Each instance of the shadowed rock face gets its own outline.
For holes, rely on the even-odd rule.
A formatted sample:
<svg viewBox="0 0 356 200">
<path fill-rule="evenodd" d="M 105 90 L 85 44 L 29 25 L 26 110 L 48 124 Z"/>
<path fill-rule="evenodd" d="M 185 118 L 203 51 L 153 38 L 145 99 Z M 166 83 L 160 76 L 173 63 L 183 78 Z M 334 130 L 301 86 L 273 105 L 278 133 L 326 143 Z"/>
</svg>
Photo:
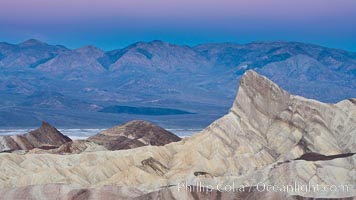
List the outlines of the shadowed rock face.
<svg viewBox="0 0 356 200">
<path fill-rule="evenodd" d="M 102 145 L 108 149 L 111 150 L 129 149 L 144 146 L 150 145 L 155 146 L 161 146 L 172 142 L 176 142 L 181 140 L 178 136 L 162 128 L 151 123 L 146 121 L 134 120 L 118 126 L 112 128 L 104 131 L 94 136 L 88 138 L 89 141 Z"/>
<path fill-rule="evenodd" d="M 346 100 L 332 105 L 289 94 L 271 81 L 253 71 L 247 71 L 242 78 L 237 96 L 229 113 L 214 122 L 201 132 L 180 141 L 161 146 L 146 146 L 123 151 L 107 151 L 91 152 L 75 155 L 30 154 L 20 155 L 4 153 L 0 155 L 0 189 L 1 196 L 14 195 L 12 191 L 22 186 L 16 193 L 25 192 L 37 184 L 35 192 L 42 193 L 41 187 L 55 183 L 81 186 L 77 198 L 101 199 L 87 190 L 99 190 L 104 186 L 120 186 L 132 196 L 117 199 L 138 198 L 143 199 L 272 199 L 335 198 L 335 199 L 356 197 L 356 181 L 354 177 L 356 168 L 356 106 L 353 100 Z M 216 191 L 209 195 L 198 193 L 177 192 L 177 187 L 182 183 L 195 186 L 198 182 L 205 185 L 234 185 L 235 189 L 242 185 L 247 188 L 257 187 L 259 183 L 281 187 L 294 184 L 303 185 L 323 185 L 348 186 L 348 190 L 328 191 L 286 191 L 281 194 L 271 193 L 245 193 L 238 194 Z M 306 155 L 319 155 L 319 159 L 307 159 Z M 142 141 L 126 134 L 119 135 L 141 142 Z M 107 136 L 115 135 L 112 130 L 101 134 Z M 70 190 L 60 190 L 62 196 L 68 194 Z M 126 130 L 127 125 L 117 129 Z M 136 188 L 136 190 L 126 190 L 130 188 Z"/>
<path fill-rule="evenodd" d="M 20 135 L 4 136 L 0 136 L 0 152 L 8 151 L 6 152 L 17 150 L 30 150 L 36 148 L 50 149 L 58 147 L 66 143 L 71 141 L 71 139 L 61 133 L 55 128 L 48 123 L 47 122 L 43 122 L 41 127 L 37 129 L 26 134 Z"/>
</svg>

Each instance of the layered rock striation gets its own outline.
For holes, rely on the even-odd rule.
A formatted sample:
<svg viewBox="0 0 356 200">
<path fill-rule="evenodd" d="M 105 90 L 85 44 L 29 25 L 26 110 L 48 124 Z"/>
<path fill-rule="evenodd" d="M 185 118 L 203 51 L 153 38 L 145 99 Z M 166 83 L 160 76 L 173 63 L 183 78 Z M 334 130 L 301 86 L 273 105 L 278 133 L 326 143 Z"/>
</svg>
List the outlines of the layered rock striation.
<svg viewBox="0 0 356 200">
<path fill-rule="evenodd" d="M 87 140 L 75 140 L 66 143 L 56 148 L 49 149 L 37 148 L 31 150 L 26 153 L 34 153 L 38 154 L 41 153 L 60 154 L 77 154 L 85 152 L 90 152 L 105 151 L 109 150 L 104 147 L 104 146 L 91 142 Z"/>
<path fill-rule="evenodd" d="M 0 154 L 0 180 L 1 194 L 8 195 L 19 187 L 33 187 L 42 188 L 49 184 L 64 183 L 69 187 L 74 185 L 84 188 L 98 189 L 106 186 L 126 188 L 126 199 L 134 198 L 145 199 L 215 199 L 222 197 L 227 199 L 247 195 L 251 199 L 294 199 L 317 198 L 351 198 L 356 196 L 355 180 L 356 168 L 356 99 L 345 100 L 335 104 L 328 104 L 290 94 L 271 81 L 253 71 L 248 71 L 242 76 L 237 96 L 229 113 L 214 122 L 201 132 L 183 140 L 160 147 L 156 146 L 148 146 L 122 151 L 107 151 L 93 152 L 71 155 L 28 154 L 24 155 Z M 319 191 L 291 190 L 275 192 L 251 190 L 248 194 L 237 194 L 228 190 L 223 186 L 230 186 L 235 189 L 243 187 L 250 188 L 261 187 L 261 184 L 281 186 L 296 185 L 347 186 L 347 190 L 343 189 Z M 198 183 L 204 187 L 210 185 L 222 194 L 216 192 L 207 197 L 201 194 L 182 191 L 182 184 L 195 187 Z M 50 195 L 41 199 L 54 199 Z"/>
<path fill-rule="evenodd" d="M 66 143 L 71 141 L 71 139 L 59 132 L 56 128 L 52 126 L 47 122 L 43 122 L 40 128 L 25 134 L 19 135 L 4 136 L 0 136 L 0 152 L 9 152 L 17 150 L 30 150 L 36 148 L 49 149 L 58 147 Z"/>
<path fill-rule="evenodd" d="M 110 150 L 130 149 L 133 148 L 150 145 L 157 146 L 161 146 L 172 142 L 176 142 L 181 140 L 178 136 L 158 126 L 146 121 L 138 120 L 134 120 L 126 123 L 109 129 L 101 132 L 94 136 L 89 137 L 88 140 L 97 144 L 101 145 Z"/>
</svg>

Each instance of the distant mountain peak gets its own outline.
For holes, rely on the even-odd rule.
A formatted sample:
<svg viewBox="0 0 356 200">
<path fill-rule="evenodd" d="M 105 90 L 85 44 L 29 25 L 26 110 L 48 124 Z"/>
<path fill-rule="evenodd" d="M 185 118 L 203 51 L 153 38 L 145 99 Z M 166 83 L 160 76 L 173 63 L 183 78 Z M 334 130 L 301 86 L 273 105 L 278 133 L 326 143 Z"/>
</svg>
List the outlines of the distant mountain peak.
<svg viewBox="0 0 356 200">
<path fill-rule="evenodd" d="M 168 44 L 168 43 L 161 40 L 153 40 L 148 43 L 164 44 Z"/>
<path fill-rule="evenodd" d="M 25 41 L 19 44 L 19 45 L 23 46 L 27 46 L 40 45 L 47 44 L 43 42 L 35 39 L 29 39 Z"/>
<path fill-rule="evenodd" d="M 76 49 L 96 49 L 94 50 L 99 49 L 98 47 L 91 45 L 85 45 L 87 46 L 83 46 L 79 48 Z"/>
<path fill-rule="evenodd" d="M 99 48 L 92 45 L 86 45 L 88 46 L 84 46 L 76 49 L 74 51 L 78 52 L 87 53 L 104 53 L 104 51 Z"/>
<path fill-rule="evenodd" d="M 170 43 L 159 40 L 151 40 L 153 41 L 144 42 L 146 41 L 141 41 L 134 43 L 133 44 L 128 46 L 127 48 L 145 47 L 153 45 L 173 45 L 171 44 Z"/>
</svg>

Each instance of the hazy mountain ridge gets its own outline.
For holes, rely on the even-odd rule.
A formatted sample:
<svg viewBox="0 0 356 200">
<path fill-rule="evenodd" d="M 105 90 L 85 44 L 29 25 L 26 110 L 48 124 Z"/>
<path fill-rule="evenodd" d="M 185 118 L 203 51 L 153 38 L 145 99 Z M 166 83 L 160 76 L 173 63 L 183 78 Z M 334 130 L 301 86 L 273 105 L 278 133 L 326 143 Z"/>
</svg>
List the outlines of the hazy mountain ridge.
<svg viewBox="0 0 356 200">
<path fill-rule="evenodd" d="M 34 39 L 30 39 L 21 43 L 17 45 L 6 43 L 0 43 L 0 54 L 2 55 L 0 61 L 0 67 L 26 68 L 34 68 L 39 64 L 47 62 L 55 57 L 60 54 L 70 50 L 63 46 L 57 45 L 50 45 Z"/>
<path fill-rule="evenodd" d="M 55 123 L 53 115 L 60 111 L 66 115 L 61 117 L 72 117 L 70 121 L 88 121 L 88 116 L 82 112 L 91 112 L 91 118 L 98 119 L 98 114 L 93 112 L 109 106 L 143 106 L 168 108 L 188 110 L 206 115 L 211 114 L 211 120 L 225 113 L 233 99 L 232 95 L 235 90 L 241 75 L 248 69 L 253 69 L 274 81 L 287 90 L 293 93 L 327 102 L 336 102 L 340 100 L 356 96 L 356 53 L 335 49 L 330 49 L 316 45 L 293 42 L 257 42 L 246 44 L 221 43 L 217 44 L 204 44 L 192 47 L 172 44 L 160 41 L 144 42 L 137 42 L 125 48 L 106 52 L 94 46 L 87 46 L 71 50 L 59 45 L 51 45 L 32 39 L 19 44 L 0 43 L 0 90 L 2 98 L 0 105 L 0 116 L 4 116 L 9 111 L 19 109 L 31 113 L 34 108 L 43 113 L 44 119 Z M 2 125 L 11 124 L 14 118 L 3 117 Z M 96 120 L 98 124 L 113 125 L 119 121 L 104 122 Z M 32 115 L 19 120 L 18 125 Z M 202 126 L 206 125 L 212 121 L 207 120 Z"/>
</svg>

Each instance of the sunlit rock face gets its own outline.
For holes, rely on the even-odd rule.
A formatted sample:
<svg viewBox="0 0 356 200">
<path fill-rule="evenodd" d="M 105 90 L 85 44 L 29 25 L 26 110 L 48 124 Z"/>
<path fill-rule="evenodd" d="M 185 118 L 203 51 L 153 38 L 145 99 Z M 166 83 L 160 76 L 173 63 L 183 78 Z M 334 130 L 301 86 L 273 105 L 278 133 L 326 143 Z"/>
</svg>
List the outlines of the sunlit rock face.
<svg viewBox="0 0 356 200">
<path fill-rule="evenodd" d="M 181 141 L 162 146 L 150 146 L 118 151 L 101 151 L 70 155 L 31 154 L 19 155 L 5 153 L 0 155 L 0 182 L 4 196 L 21 187 L 44 187 L 49 184 L 64 183 L 68 187 L 76 186 L 96 190 L 109 185 L 113 188 L 107 192 L 117 191 L 113 187 L 125 188 L 127 198 L 150 199 L 217 199 L 221 196 L 227 199 L 234 197 L 250 199 L 292 199 L 315 198 L 351 198 L 356 196 L 355 186 L 356 138 L 356 99 L 345 100 L 335 104 L 328 104 L 289 94 L 271 81 L 253 71 L 247 71 L 242 77 L 236 98 L 228 114 L 217 120 L 201 132 Z M 299 185 L 348 186 L 348 191 L 340 189 L 336 191 L 329 190 L 321 191 L 291 190 L 280 192 L 262 190 L 262 185 L 275 185 L 281 187 L 295 184 Z M 182 184 L 192 186 L 213 187 L 214 191 L 209 195 L 198 192 L 182 191 Z M 226 190 L 224 186 L 230 186 L 236 189 L 243 187 L 250 188 L 260 188 L 260 190 L 251 190 L 247 193 L 240 193 Z"/>
</svg>

